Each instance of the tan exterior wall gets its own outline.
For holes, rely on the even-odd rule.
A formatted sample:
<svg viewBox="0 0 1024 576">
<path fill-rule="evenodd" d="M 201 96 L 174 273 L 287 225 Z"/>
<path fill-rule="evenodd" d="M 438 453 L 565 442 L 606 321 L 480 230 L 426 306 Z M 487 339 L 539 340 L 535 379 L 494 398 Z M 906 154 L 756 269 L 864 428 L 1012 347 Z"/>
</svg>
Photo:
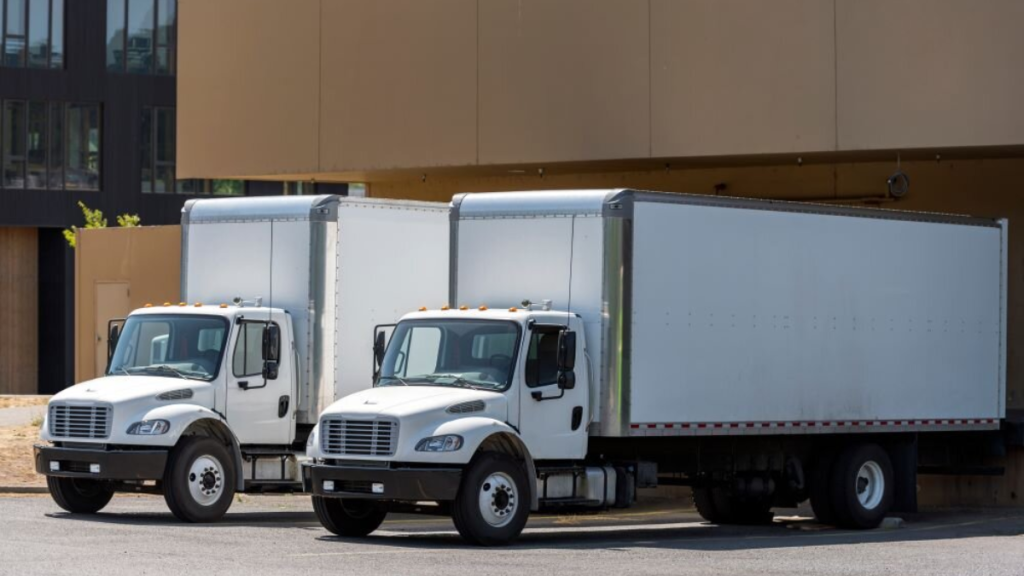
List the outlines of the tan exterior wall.
<svg viewBox="0 0 1024 576">
<path fill-rule="evenodd" d="M 653 167 L 669 159 L 729 157 L 733 165 L 750 163 L 750 155 L 836 154 L 864 150 L 941 150 L 1024 145 L 1024 118 L 1017 103 L 1024 101 L 1024 70 L 1017 55 L 1024 53 L 1024 6 L 1016 0 L 523 0 L 291 0 L 181 0 L 180 30 L 178 177 L 255 177 L 377 182 L 394 171 L 434 172 L 449 167 L 483 167 L 492 175 L 567 162 L 590 162 L 589 171 L 610 171 L 612 161 L 648 160 Z"/>
<path fill-rule="evenodd" d="M 1020 144 L 1024 135 L 1024 114 L 1020 114 L 1020 104 L 1024 99 L 1024 68 L 1013 64 L 1024 51 L 1024 4 L 1016 0 L 837 0 L 838 109 L 839 147 L 844 150 L 927 147 L 944 145 L 977 146 Z"/>
<path fill-rule="evenodd" d="M 38 358 L 38 236 L 36 228 L 0 228 L 0 312 L 0 394 L 37 394 Z"/>
<path fill-rule="evenodd" d="M 345 0 L 322 3 L 322 27 L 334 33 L 325 33 L 322 40 L 320 171 L 339 171 L 357 168 L 372 170 L 424 165 L 468 165 L 476 162 L 476 21 L 476 0 L 389 0 Z"/>
<path fill-rule="evenodd" d="M 75 381 L 80 382 L 93 378 L 102 367 L 96 367 L 96 342 L 105 335 L 97 331 L 98 326 L 105 326 L 108 318 L 97 318 L 96 311 L 97 300 L 96 285 L 102 283 L 128 283 L 128 306 L 116 312 L 120 318 L 148 303 L 177 302 L 180 294 L 180 260 L 181 234 L 179 225 L 153 227 L 113 228 L 78 231 L 75 261 Z"/>
<path fill-rule="evenodd" d="M 275 175 L 314 171 L 318 169 L 320 20 L 320 0 L 201 0 L 179 3 L 178 139 L 177 158 L 178 178 L 192 177 L 186 174 L 226 177 L 256 174 Z"/>
</svg>

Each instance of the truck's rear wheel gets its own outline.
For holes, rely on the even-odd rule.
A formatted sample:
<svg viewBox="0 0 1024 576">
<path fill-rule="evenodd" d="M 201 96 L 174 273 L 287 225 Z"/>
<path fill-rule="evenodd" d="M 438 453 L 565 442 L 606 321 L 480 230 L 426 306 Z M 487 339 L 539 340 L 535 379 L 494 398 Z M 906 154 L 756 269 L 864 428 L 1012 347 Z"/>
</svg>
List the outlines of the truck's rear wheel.
<svg viewBox="0 0 1024 576">
<path fill-rule="evenodd" d="M 88 514 L 93 514 L 101 510 L 109 503 L 115 491 L 105 482 L 89 479 L 47 476 L 47 487 L 52 498 L 58 506 L 71 513 Z"/>
<path fill-rule="evenodd" d="M 387 511 L 377 503 L 367 500 L 328 498 L 313 495 L 312 500 L 315 513 L 321 524 L 328 530 L 336 535 L 346 537 L 365 537 L 377 529 L 385 519 Z"/>
<path fill-rule="evenodd" d="M 773 518 L 770 499 L 755 497 L 742 498 L 738 495 L 720 486 L 708 487 L 694 487 L 693 492 L 694 504 L 699 514 L 707 521 L 718 524 L 736 524 L 747 525 L 772 523 Z"/>
<path fill-rule="evenodd" d="M 527 476 L 519 462 L 505 454 L 487 452 L 476 456 L 465 474 L 452 508 L 452 518 L 457 529 L 464 539 L 474 544 L 485 546 L 508 544 L 520 535 L 528 519 L 530 502 Z"/>
<path fill-rule="evenodd" d="M 235 490 L 235 473 L 230 454 L 226 446 L 213 438 L 205 437 L 189 437 L 182 440 L 172 452 L 168 462 L 163 481 L 164 496 L 169 509 L 180 520 L 197 523 L 210 522 L 220 519 L 230 507 Z"/>
<path fill-rule="evenodd" d="M 877 527 L 885 517 L 892 505 L 894 484 L 892 466 L 886 451 L 876 444 L 862 444 L 849 447 L 839 456 L 832 469 L 831 500 L 835 515 L 836 524 L 844 528 L 857 529 L 869 529 Z"/>
</svg>

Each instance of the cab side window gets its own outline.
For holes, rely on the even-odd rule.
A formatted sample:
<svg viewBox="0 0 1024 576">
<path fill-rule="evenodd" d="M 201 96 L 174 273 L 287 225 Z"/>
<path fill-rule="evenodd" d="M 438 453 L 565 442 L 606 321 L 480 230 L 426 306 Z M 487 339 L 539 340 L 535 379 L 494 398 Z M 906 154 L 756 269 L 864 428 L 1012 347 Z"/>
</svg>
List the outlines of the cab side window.
<svg viewBox="0 0 1024 576">
<path fill-rule="evenodd" d="M 237 377 L 253 376 L 262 374 L 263 364 L 263 331 L 266 325 L 258 322 L 246 322 L 241 325 L 241 330 L 236 341 L 233 357 L 233 374 Z"/>
<path fill-rule="evenodd" d="M 525 368 L 525 379 L 528 387 L 535 387 L 553 384 L 557 382 L 558 371 L 557 366 L 558 333 L 532 332 L 530 339 Z"/>
</svg>

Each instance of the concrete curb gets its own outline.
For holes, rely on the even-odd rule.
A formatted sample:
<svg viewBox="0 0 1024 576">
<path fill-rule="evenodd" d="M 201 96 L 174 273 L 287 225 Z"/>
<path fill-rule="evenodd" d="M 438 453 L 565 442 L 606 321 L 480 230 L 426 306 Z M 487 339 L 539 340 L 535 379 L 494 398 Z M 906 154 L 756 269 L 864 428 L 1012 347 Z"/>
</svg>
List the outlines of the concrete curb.
<svg viewBox="0 0 1024 576">
<path fill-rule="evenodd" d="M 0 496 L 7 494 L 44 494 L 48 493 L 48 489 L 44 485 L 43 487 L 33 486 L 18 486 L 8 487 L 0 486 Z"/>
</svg>

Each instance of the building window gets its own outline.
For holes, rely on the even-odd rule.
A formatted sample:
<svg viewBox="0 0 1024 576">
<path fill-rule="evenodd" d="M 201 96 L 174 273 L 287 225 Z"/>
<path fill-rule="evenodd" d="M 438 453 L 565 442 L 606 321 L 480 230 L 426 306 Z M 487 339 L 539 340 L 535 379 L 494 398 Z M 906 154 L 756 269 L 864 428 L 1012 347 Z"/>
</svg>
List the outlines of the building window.
<svg viewBox="0 0 1024 576">
<path fill-rule="evenodd" d="M 175 70 L 176 16 L 176 0 L 107 0 L 107 67 L 109 71 L 142 74 L 173 75 Z"/>
<path fill-rule="evenodd" d="M 244 194 L 244 182 L 237 180 L 175 179 L 176 155 L 175 109 L 160 107 L 143 107 L 140 122 L 141 177 L 142 191 L 146 193 L 165 194 L 174 193 L 190 195 L 216 195 L 227 196 Z"/>
<path fill-rule="evenodd" d="M 0 118 L 0 152 L 3 166 L 0 187 L 11 189 L 98 190 L 100 183 L 101 114 L 99 105 L 92 104 L 14 100 L 2 101 L 2 114 Z"/>
<path fill-rule="evenodd" d="M 0 0 L 0 40 L 2 44 L 2 65 L 9 67 L 50 68 L 62 68 L 64 61 L 63 53 L 64 43 L 64 0 Z"/>
</svg>

